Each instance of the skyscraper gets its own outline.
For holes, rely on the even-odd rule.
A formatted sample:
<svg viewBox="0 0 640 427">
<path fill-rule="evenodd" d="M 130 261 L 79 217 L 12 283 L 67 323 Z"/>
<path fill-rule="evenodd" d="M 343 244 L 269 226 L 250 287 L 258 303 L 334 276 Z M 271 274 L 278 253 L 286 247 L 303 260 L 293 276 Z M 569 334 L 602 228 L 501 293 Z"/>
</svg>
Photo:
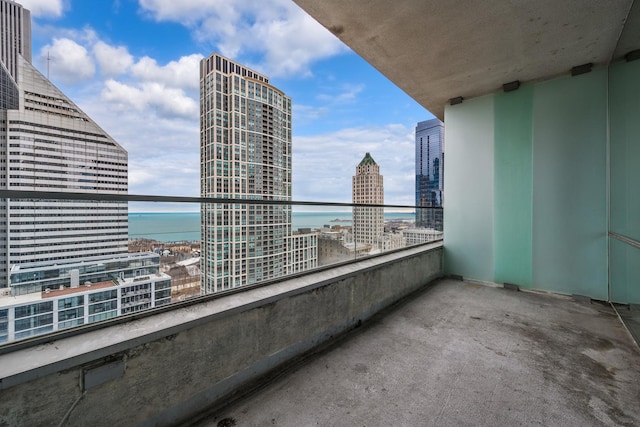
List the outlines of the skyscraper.
<svg viewBox="0 0 640 427">
<path fill-rule="evenodd" d="M 291 99 L 269 83 L 269 78 L 225 57 L 215 53 L 201 61 L 200 76 L 201 197 L 276 201 L 285 202 L 291 201 L 291 151 L 292 147 L 291 126 Z M 308 260 L 309 266 L 316 266 L 317 243 L 300 241 L 301 235 L 293 236 L 291 226 L 291 206 L 287 204 L 262 205 L 234 203 L 214 203 L 202 205 L 201 285 L 203 292 L 214 292 L 278 277 L 292 270 L 299 271 Z M 291 251 L 302 251 L 296 256 L 292 256 Z"/>
<path fill-rule="evenodd" d="M 93 322 L 169 303 L 171 299 L 171 279 L 159 271 L 160 257 L 152 253 L 128 254 L 128 203 L 101 200 L 101 194 L 127 194 L 128 153 L 31 64 L 30 12 L 13 1 L 0 0 L 0 188 L 11 191 L 37 191 L 55 199 L 55 193 L 95 193 L 95 200 L 51 200 L 40 196 L 34 199 L 14 198 L 0 199 L 0 343 Z"/>
<path fill-rule="evenodd" d="M 384 204 L 384 198 L 383 177 L 380 173 L 380 168 L 368 152 L 356 168 L 356 175 L 352 177 L 352 199 L 354 204 Z M 356 244 L 371 244 L 373 249 L 378 247 L 380 239 L 384 232 L 384 208 L 380 207 L 353 207 L 353 226 L 354 240 Z"/>
<path fill-rule="evenodd" d="M 31 37 L 30 12 L 11 0 L 0 0 L 0 187 L 7 190 L 29 190 L 34 191 L 127 194 L 127 152 L 47 79 L 31 65 Z M 23 199 L 5 199 L 0 202 L 0 288 L 8 288 L 10 269 L 22 263 L 54 262 L 78 257 L 127 254 L 128 232 L 127 202 Z"/>
<path fill-rule="evenodd" d="M 437 118 L 417 123 L 415 132 L 416 148 L 415 154 L 416 174 L 416 206 L 427 207 L 442 207 L 443 199 L 444 145 L 444 124 Z M 416 226 L 443 231 L 443 226 L 441 212 L 430 209 L 417 209 L 416 216 Z"/>
</svg>

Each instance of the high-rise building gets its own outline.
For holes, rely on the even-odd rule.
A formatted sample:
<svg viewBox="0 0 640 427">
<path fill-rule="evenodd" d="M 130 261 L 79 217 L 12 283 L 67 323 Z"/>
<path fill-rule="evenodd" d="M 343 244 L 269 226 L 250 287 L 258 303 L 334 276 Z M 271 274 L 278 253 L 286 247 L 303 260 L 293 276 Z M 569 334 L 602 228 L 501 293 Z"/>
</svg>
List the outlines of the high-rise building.
<svg viewBox="0 0 640 427">
<path fill-rule="evenodd" d="M 356 168 L 356 175 L 352 177 L 352 199 L 354 204 L 373 204 L 380 205 L 384 204 L 384 198 L 383 177 L 380 173 L 380 168 L 368 152 Z M 384 232 L 384 208 L 380 207 L 353 207 L 353 236 L 355 244 L 368 244 L 375 248 L 379 247 L 380 240 Z"/>
<path fill-rule="evenodd" d="M 19 57 L 21 56 L 30 63 L 32 59 L 31 46 L 31 26 L 30 11 L 24 8 L 19 4 L 11 0 L 0 0 L 0 57 L 3 67 L 0 73 L 2 76 L 2 88 L 9 84 L 10 80 L 7 80 L 6 72 L 13 80 L 14 84 L 13 90 L 7 91 L 3 90 L 3 96 L 17 94 L 17 87 L 14 85 L 17 80 L 19 64 Z M 10 101 L 11 105 L 17 106 L 17 98 L 13 101 Z M 9 108 L 3 105 L 2 109 Z"/>
<path fill-rule="evenodd" d="M 200 78 L 201 197 L 211 198 L 261 200 L 287 202 L 291 201 L 291 151 L 292 147 L 291 124 L 291 99 L 269 83 L 269 78 L 221 55 L 215 53 L 201 61 Z M 287 204 L 272 204 L 212 203 L 202 205 L 201 286 L 203 292 L 214 292 L 278 277 L 290 271 L 298 271 L 305 266 L 314 267 L 317 262 L 317 244 L 312 241 L 303 243 L 299 235 L 292 237 L 291 206 Z"/>
<path fill-rule="evenodd" d="M 11 191 L 35 191 L 47 194 L 34 199 L 12 198 L 0 200 L 0 343 L 93 322 L 169 303 L 171 299 L 171 278 L 159 272 L 159 256 L 152 253 L 128 254 L 128 208 L 126 202 L 100 200 L 104 194 L 127 194 L 128 153 L 31 64 L 30 12 L 11 0 L 0 0 L 0 188 Z M 94 193 L 96 200 L 53 199 L 57 193 Z"/>
<path fill-rule="evenodd" d="M 72 193 L 127 194 L 127 152 L 31 64 L 31 28 L 29 11 L 11 0 L 0 0 L 0 186 L 4 189 Z M 8 291 L 11 268 L 24 263 L 55 263 L 66 259 L 88 256 L 127 254 L 128 227 L 127 202 L 70 200 L 56 201 L 40 199 L 5 199 L 0 202 L 0 290 Z"/>
<path fill-rule="evenodd" d="M 444 151 L 444 123 L 437 118 L 417 123 L 415 134 L 416 194 L 415 192 L 416 206 L 425 207 L 442 207 L 443 199 Z M 416 209 L 416 227 L 429 228 L 442 231 L 443 227 L 441 211 L 432 209 Z"/>
</svg>

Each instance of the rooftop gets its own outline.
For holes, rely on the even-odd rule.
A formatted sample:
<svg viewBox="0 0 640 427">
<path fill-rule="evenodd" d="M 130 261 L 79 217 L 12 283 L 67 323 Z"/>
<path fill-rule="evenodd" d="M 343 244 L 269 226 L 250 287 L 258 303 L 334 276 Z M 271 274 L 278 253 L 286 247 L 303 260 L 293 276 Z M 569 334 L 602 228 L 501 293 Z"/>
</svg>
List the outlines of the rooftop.
<svg viewBox="0 0 640 427">
<path fill-rule="evenodd" d="M 372 157 L 371 156 L 369 152 L 368 151 L 365 155 L 365 156 L 359 164 L 360 166 L 365 165 L 376 165 L 376 163 Z"/>
<path fill-rule="evenodd" d="M 51 298 L 60 296 L 64 295 L 68 295 L 85 292 L 93 290 L 108 288 L 117 286 L 113 281 L 107 281 L 86 285 L 88 284 L 81 285 L 77 287 L 67 287 L 60 289 L 53 289 L 48 292 L 41 293 L 42 298 Z"/>
<path fill-rule="evenodd" d="M 159 261 L 159 255 L 152 252 L 125 252 L 121 254 L 90 256 L 59 260 L 52 264 L 50 261 L 28 262 L 17 264 L 11 266 L 11 273 L 23 273 L 32 270 L 42 271 L 47 270 L 54 270 L 64 268 L 71 268 L 89 265 L 90 264 L 101 264 L 126 260 L 138 259 L 157 258 Z"/>
<path fill-rule="evenodd" d="M 609 304 L 578 302 L 566 297 L 528 292 L 518 292 L 460 281 L 442 280 L 409 297 L 326 349 L 294 365 L 267 385 L 222 410 L 210 414 L 199 421 L 197 426 L 217 426 L 224 418 L 238 426 L 365 425 L 547 425 L 640 425 L 640 409 L 637 398 L 640 394 L 640 352 Z"/>
</svg>

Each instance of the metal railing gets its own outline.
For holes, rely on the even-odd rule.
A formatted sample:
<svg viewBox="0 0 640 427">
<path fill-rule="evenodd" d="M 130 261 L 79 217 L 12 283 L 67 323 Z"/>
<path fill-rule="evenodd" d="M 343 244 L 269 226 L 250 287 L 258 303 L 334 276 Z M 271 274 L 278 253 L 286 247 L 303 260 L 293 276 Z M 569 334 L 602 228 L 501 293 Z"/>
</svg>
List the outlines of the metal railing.
<svg viewBox="0 0 640 427">
<path fill-rule="evenodd" d="M 5 296 L 0 296 L 0 340 L 4 340 L 0 353 L 103 327 L 105 323 L 120 322 L 258 287 L 362 259 L 401 250 L 405 247 L 442 240 L 442 208 L 423 208 L 415 206 L 329 202 L 218 198 L 0 190 L 0 211 L 5 220 L 4 230 L 0 230 L 0 243 L 4 249 L 6 276 Z M 83 206 L 95 201 L 127 204 L 126 240 L 129 244 L 122 254 L 101 255 L 88 252 L 86 258 L 58 256 L 55 246 L 42 245 L 51 261 L 37 261 L 37 257 L 31 255 L 46 238 L 47 233 L 38 234 L 40 229 L 51 229 L 56 223 L 56 203 L 62 204 L 61 211 L 76 203 Z M 195 229 L 181 230 L 177 227 L 178 233 L 165 235 L 163 240 L 150 239 L 149 254 L 129 253 L 133 243 L 146 235 L 131 229 L 128 219 L 132 209 L 147 209 L 152 205 L 155 212 L 165 210 L 200 213 Z M 15 307 L 38 303 L 44 300 L 53 301 L 52 322 L 49 333 L 16 340 Z M 172 294 L 171 304 L 155 307 L 152 299 L 144 311 L 121 314 L 126 296 L 136 292 L 133 287 L 148 284 L 152 295 L 166 287 L 167 280 L 171 280 Z M 101 298 L 99 293 L 117 290 L 119 313 L 117 317 L 90 323 L 89 301 Z M 58 302 L 73 296 L 82 298 L 80 319 L 64 319 L 65 325 L 56 324 Z M 177 237 L 185 232 L 200 236 L 191 253 L 183 246 L 180 263 L 175 254 L 164 254 L 165 248 L 179 247 Z M 294 228 L 296 215 L 309 214 L 309 210 L 322 213 L 326 222 Z M 30 232 L 12 231 L 12 223 L 32 224 Z M 34 213 L 37 206 L 46 208 L 48 226 L 40 222 L 42 215 Z M 433 228 L 416 228 L 415 219 L 428 222 Z M 83 325 L 62 330 L 71 320 L 77 321 Z M 11 276 L 22 273 L 22 281 L 11 284 Z M 14 253 L 15 248 L 23 248 L 24 259 Z M 76 269 L 74 262 L 82 266 L 83 273 L 71 273 Z M 16 291 L 20 285 L 29 291 L 22 294 Z M 133 261 L 130 267 L 123 266 L 130 257 Z M 371 229 L 380 234 L 371 239 Z M 32 329 L 43 332 L 42 324 Z M 97 224 L 96 236 L 99 241 L 100 228 Z M 421 209 L 428 214 L 415 216 Z M 296 207 L 305 208 L 306 212 L 296 211 Z M 90 263 L 95 263 L 97 268 L 87 268 Z M 147 263 L 141 266 L 140 261 L 148 258 Z M 40 285 L 42 293 L 33 292 Z M 99 218 L 100 210 L 91 213 Z M 256 238 L 267 239 L 257 243 Z M 73 230 L 73 220 L 68 225 Z M 206 217 L 211 223 L 201 220 Z M 12 210 L 18 204 L 20 209 Z"/>
<path fill-rule="evenodd" d="M 612 237 L 618 240 L 636 248 L 640 249 L 640 241 L 639 241 L 617 233 L 609 231 L 608 234 Z"/>
</svg>

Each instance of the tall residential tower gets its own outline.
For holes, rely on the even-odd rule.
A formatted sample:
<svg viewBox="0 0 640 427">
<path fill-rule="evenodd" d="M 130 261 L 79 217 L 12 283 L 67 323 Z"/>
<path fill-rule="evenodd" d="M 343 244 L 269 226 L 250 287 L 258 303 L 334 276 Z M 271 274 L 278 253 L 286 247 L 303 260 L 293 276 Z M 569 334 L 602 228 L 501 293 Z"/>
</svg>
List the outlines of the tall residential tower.
<svg viewBox="0 0 640 427">
<path fill-rule="evenodd" d="M 376 204 L 380 205 L 384 204 L 384 198 L 383 177 L 380 173 L 380 168 L 368 152 L 365 156 L 356 168 L 356 175 L 352 177 L 352 199 L 354 204 Z M 353 230 L 355 243 L 369 244 L 374 248 L 378 247 L 384 231 L 384 208 L 380 207 L 353 207 Z"/>
<path fill-rule="evenodd" d="M 291 151 L 292 147 L 291 124 L 291 99 L 269 83 L 269 78 L 225 57 L 214 53 L 201 61 L 200 78 L 201 196 L 209 198 L 260 200 L 291 202 Z M 212 203 L 201 206 L 202 222 L 201 285 L 203 292 L 214 292 L 274 278 L 304 267 L 308 261 L 310 267 L 316 265 L 317 245 L 299 235 L 293 236 L 291 226 L 291 206 L 287 204 L 251 205 L 236 203 Z M 291 251 L 301 251 L 296 257 Z"/>
<path fill-rule="evenodd" d="M 442 207 L 443 199 L 444 149 L 444 125 L 438 118 L 420 122 L 416 125 L 415 137 L 416 143 L 415 147 L 416 183 L 416 206 L 427 207 Z M 416 213 L 416 227 L 429 228 L 442 231 L 443 227 L 441 212 L 431 209 L 418 209 Z"/>
<path fill-rule="evenodd" d="M 31 29 L 29 11 L 13 1 L 0 0 L 0 187 L 6 190 L 126 194 L 127 190 L 127 152 L 58 89 L 31 64 Z M 40 199 L 5 199 L 0 202 L 0 289 L 9 287 L 10 270 L 18 268 L 22 263 L 56 262 L 76 257 L 111 255 L 127 253 L 128 228 L 127 206 L 126 202 L 68 200 L 56 202 Z"/>
</svg>

